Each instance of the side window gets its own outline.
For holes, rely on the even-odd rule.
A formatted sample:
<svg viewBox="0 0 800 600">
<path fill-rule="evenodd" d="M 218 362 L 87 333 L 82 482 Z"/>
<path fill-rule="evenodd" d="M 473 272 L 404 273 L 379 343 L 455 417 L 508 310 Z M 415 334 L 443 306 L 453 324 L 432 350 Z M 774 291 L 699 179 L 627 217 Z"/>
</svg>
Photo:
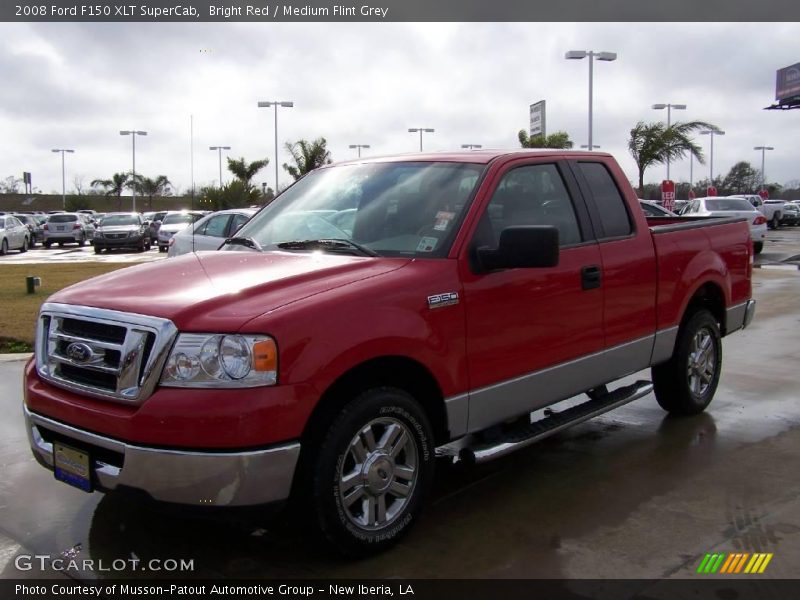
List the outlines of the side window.
<svg viewBox="0 0 800 600">
<path fill-rule="evenodd" d="M 539 164 L 519 167 L 507 172 L 498 185 L 476 231 L 475 242 L 480 246 L 496 247 L 502 230 L 510 226 L 533 225 L 552 225 L 558 229 L 560 246 L 565 246 L 580 243 L 582 239 L 576 215 L 568 192 L 558 170 L 554 164 Z"/>
<path fill-rule="evenodd" d="M 230 219 L 230 215 L 226 214 L 212 217 L 209 219 L 204 228 L 202 235 L 221 238 L 226 236 L 227 226 Z"/>
<path fill-rule="evenodd" d="M 605 238 L 626 236 L 631 234 L 632 228 L 625 201 L 619 191 L 611 175 L 603 163 L 593 162 L 579 162 L 578 165 L 588 184 L 599 214 Z"/>
<path fill-rule="evenodd" d="M 233 217 L 229 232 L 230 236 L 234 235 L 243 224 L 249 220 L 249 215 L 237 214 L 233 216 Z"/>
</svg>

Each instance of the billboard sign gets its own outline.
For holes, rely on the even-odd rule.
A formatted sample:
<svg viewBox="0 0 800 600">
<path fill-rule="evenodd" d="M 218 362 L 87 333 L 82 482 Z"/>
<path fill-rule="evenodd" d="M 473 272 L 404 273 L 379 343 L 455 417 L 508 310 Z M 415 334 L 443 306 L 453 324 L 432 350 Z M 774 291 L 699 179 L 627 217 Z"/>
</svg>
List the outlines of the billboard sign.
<svg viewBox="0 0 800 600">
<path fill-rule="evenodd" d="M 545 100 L 540 101 L 530 105 L 530 135 L 531 137 L 539 135 L 546 136 L 546 123 Z"/>
<path fill-rule="evenodd" d="M 776 100 L 781 101 L 796 97 L 800 97 L 800 62 L 791 66 L 783 68 L 777 71 L 776 84 Z"/>
</svg>

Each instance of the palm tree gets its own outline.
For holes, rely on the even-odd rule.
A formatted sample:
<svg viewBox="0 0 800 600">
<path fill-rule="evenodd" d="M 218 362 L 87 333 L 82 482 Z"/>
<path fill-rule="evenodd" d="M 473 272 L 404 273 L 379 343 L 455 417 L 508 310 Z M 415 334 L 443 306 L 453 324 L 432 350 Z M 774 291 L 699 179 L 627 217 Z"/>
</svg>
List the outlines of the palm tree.
<svg viewBox="0 0 800 600">
<path fill-rule="evenodd" d="M 252 187 L 251 181 L 254 176 L 269 163 L 269 159 L 257 160 L 248 164 L 243 157 L 238 159 L 227 158 L 228 165 L 228 169 L 235 177 L 241 181 L 248 190 Z"/>
<path fill-rule="evenodd" d="M 284 164 L 283 168 L 296 180 L 313 170 L 319 167 L 332 162 L 331 155 L 326 146 L 327 142 L 323 136 L 311 142 L 304 140 L 300 140 L 293 144 L 287 143 L 285 145 L 286 150 L 291 153 L 295 165 Z"/>
<path fill-rule="evenodd" d="M 121 211 L 121 196 L 124 189 L 129 185 L 130 177 L 130 173 L 115 173 L 111 179 L 104 179 L 106 180 L 97 179 L 93 180 L 90 185 L 93 187 L 102 187 L 105 196 L 109 197 L 115 195 L 117 196 L 117 212 Z"/>
<path fill-rule="evenodd" d="M 165 175 L 159 175 L 154 179 L 146 177 L 140 177 L 137 175 L 138 180 L 136 184 L 137 190 L 142 196 L 148 196 L 148 208 L 152 208 L 152 198 L 155 196 L 160 196 L 171 193 L 169 187 L 171 183 Z"/>
<path fill-rule="evenodd" d="M 572 148 L 574 144 L 569 138 L 568 132 L 558 131 L 548 136 L 540 135 L 529 136 L 525 130 L 518 131 L 518 138 L 522 148 L 545 148 L 568 149 Z"/>
<path fill-rule="evenodd" d="M 684 123 L 676 122 L 668 127 L 662 122 L 646 123 L 640 120 L 631 131 L 631 136 L 628 143 L 628 148 L 636 163 L 639 173 L 639 194 L 643 194 L 644 184 L 644 173 L 647 168 L 657 164 L 661 164 L 684 157 L 688 151 L 700 164 L 704 164 L 704 158 L 701 148 L 691 140 L 690 135 L 700 129 L 718 130 L 717 126 L 701 121 L 693 121 Z"/>
</svg>

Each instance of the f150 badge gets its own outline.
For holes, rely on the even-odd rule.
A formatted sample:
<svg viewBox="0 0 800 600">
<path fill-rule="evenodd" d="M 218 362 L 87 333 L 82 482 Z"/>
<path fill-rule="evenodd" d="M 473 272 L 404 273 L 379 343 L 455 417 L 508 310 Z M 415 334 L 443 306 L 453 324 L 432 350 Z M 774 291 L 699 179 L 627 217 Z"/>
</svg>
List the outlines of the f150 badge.
<svg viewBox="0 0 800 600">
<path fill-rule="evenodd" d="M 428 298 L 428 304 L 430 309 L 434 309 L 459 303 L 459 297 L 457 292 L 449 292 L 430 296 Z"/>
</svg>

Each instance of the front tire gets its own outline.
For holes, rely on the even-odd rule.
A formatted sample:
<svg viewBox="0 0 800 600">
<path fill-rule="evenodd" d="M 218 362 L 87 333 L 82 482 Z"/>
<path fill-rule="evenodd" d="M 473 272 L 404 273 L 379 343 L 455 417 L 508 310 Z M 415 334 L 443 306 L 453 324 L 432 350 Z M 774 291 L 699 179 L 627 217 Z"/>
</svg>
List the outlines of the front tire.
<svg viewBox="0 0 800 600">
<path fill-rule="evenodd" d="M 410 394 L 397 388 L 381 387 L 364 391 L 345 406 L 331 424 L 320 446 L 311 470 L 311 500 L 318 527 L 330 543 L 346 555 L 357 556 L 380 551 L 395 543 L 418 520 L 433 479 L 435 457 L 432 430 L 425 412 Z"/>
<path fill-rule="evenodd" d="M 671 414 L 680 415 L 693 415 L 702 412 L 711 401 L 718 385 L 721 370 L 722 356 L 721 334 L 717 322 L 708 310 L 703 309 L 693 313 L 680 329 L 673 354 L 669 361 L 652 368 L 654 391 L 659 405 Z"/>
</svg>

